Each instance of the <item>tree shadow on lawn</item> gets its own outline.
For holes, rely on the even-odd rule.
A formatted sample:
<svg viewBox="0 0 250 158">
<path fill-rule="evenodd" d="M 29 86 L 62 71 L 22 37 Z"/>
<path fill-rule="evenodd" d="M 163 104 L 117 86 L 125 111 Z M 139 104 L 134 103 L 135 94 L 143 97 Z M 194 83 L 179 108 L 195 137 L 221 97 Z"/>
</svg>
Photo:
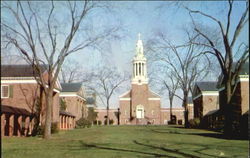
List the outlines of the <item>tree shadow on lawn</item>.
<svg viewBox="0 0 250 158">
<path fill-rule="evenodd" d="M 182 157 L 190 158 L 201 158 L 205 156 L 206 157 L 225 157 L 225 153 L 222 153 L 225 151 L 221 151 L 215 148 L 214 149 L 214 145 L 208 144 L 202 144 L 188 143 L 184 143 L 178 144 L 172 143 L 171 145 L 175 146 L 176 145 L 180 145 L 182 146 L 178 149 L 173 149 L 165 147 L 152 145 L 153 144 L 144 143 L 144 144 L 140 142 L 140 144 L 138 141 L 134 140 L 133 142 L 138 145 L 140 145 L 148 147 L 155 149 L 158 149 L 164 151 L 168 153 L 172 153 Z M 232 157 L 239 157 L 239 153 L 236 152 L 235 154 L 229 156 Z M 191 148 L 189 147 L 194 146 L 199 147 L 199 149 L 190 150 Z M 204 153 L 212 150 L 213 152 L 212 154 L 206 153 Z M 186 152 L 182 152 L 185 150 L 189 150 L 190 152 L 188 153 Z M 185 148 L 181 147 L 184 145 L 187 147 Z M 224 146 L 223 144 L 223 147 L 232 147 L 230 146 Z M 215 153 L 214 150 L 217 150 L 218 153 Z M 191 152 L 193 153 L 193 154 L 189 153 Z M 197 154 L 194 154 L 195 152 Z M 217 154 L 219 155 L 216 155 Z M 200 156 L 197 156 L 198 155 Z"/>
<path fill-rule="evenodd" d="M 88 150 L 86 149 L 98 149 L 114 151 L 125 152 L 129 152 L 137 154 L 141 154 L 149 156 L 159 157 L 176 158 L 180 157 L 191 158 L 201 158 L 204 156 L 215 157 L 215 155 L 205 154 L 207 153 L 202 153 L 203 150 L 207 150 L 211 148 L 208 147 L 210 146 L 202 145 L 200 149 L 192 151 L 193 152 L 203 156 L 198 156 L 193 154 L 187 153 L 182 152 L 183 149 L 174 149 L 163 147 L 157 146 L 150 144 L 146 144 L 139 142 L 135 140 L 133 142 L 134 144 L 150 148 L 150 149 L 155 149 L 160 150 L 167 153 L 161 154 L 159 153 L 149 152 L 137 150 L 128 149 L 113 147 L 108 147 L 102 144 L 91 144 L 85 143 L 81 140 L 82 141 L 79 141 L 81 145 L 81 147 L 80 149 Z M 178 156 L 174 156 L 171 154 L 174 154 Z M 153 151 L 155 150 L 151 150 Z"/>
<path fill-rule="evenodd" d="M 205 132 L 184 132 L 178 131 L 171 129 L 164 129 L 164 131 L 160 130 L 153 129 L 149 129 L 153 132 L 160 133 L 175 134 L 192 135 L 196 135 L 205 137 L 209 137 L 214 138 L 228 140 L 248 140 L 248 139 L 240 137 L 234 137 L 230 139 L 226 137 L 221 133 L 215 131 L 207 130 L 207 132 L 204 131 L 207 129 L 197 129 L 198 130 L 202 130 Z M 175 128 L 187 129 L 187 130 L 191 128 L 187 128 L 174 126 L 172 127 Z M 195 130 L 195 129 L 191 129 L 194 130 Z"/>
<path fill-rule="evenodd" d="M 173 149 L 162 147 L 152 145 L 148 144 L 139 143 L 138 141 L 134 140 L 133 142 L 138 145 L 139 145 L 152 148 L 154 149 L 158 149 L 168 153 L 170 153 L 182 156 L 183 157 L 199 158 L 201 157 L 192 154 L 186 153 L 185 153 L 179 150 L 183 150 L 181 149 Z M 206 155 L 209 156 L 214 156 L 212 155 Z M 200 152 L 199 154 L 201 154 Z"/>
<path fill-rule="evenodd" d="M 161 154 L 149 152 L 141 151 L 137 150 L 125 149 L 119 148 L 109 147 L 101 145 L 95 144 L 89 144 L 85 143 L 82 141 L 80 141 L 81 147 L 86 150 L 87 149 L 91 148 L 96 149 L 110 150 L 113 151 L 128 152 L 139 154 L 142 154 L 150 156 L 159 157 L 166 157 L 173 158 L 175 157 L 171 156 L 165 154 Z"/>
</svg>

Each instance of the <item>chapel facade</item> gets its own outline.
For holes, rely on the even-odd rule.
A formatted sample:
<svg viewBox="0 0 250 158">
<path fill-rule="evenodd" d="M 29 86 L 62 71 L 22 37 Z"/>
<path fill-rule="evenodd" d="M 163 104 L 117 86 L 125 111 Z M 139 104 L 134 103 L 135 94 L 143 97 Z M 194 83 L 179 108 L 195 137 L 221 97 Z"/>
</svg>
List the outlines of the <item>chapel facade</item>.
<svg viewBox="0 0 250 158">
<path fill-rule="evenodd" d="M 142 39 L 141 41 L 140 36 L 139 34 L 139 38 L 136 45 L 136 53 L 133 59 L 133 72 L 131 85 L 132 89 L 120 96 L 119 100 L 120 106 L 120 123 L 121 125 L 128 124 L 132 125 L 141 124 L 161 124 L 161 109 L 160 96 L 154 92 L 149 89 L 148 83 L 147 68 L 147 64 L 146 66 L 147 60 L 145 56 L 144 56 Z"/>
</svg>

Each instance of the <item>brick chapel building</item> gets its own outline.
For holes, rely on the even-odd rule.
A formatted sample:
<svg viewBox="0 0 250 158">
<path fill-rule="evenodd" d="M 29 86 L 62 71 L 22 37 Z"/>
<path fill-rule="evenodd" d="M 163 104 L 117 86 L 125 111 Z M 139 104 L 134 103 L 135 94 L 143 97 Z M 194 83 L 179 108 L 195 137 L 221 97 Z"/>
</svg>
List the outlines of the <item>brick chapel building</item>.
<svg viewBox="0 0 250 158">
<path fill-rule="evenodd" d="M 139 124 L 160 124 L 161 122 L 161 109 L 160 96 L 150 90 L 148 85 L 147 68 L 146 63 L 147 59 L 144 55 L 143 48 L 143 44 L 139 34 L 139 38 L 136 45 L 136 54 L 133 59 L 133 67 L 132 86 L 131 90 L 120 96 L 120 101 L 119 99 L 120 107 L 120 123 L 121 125 L 126 124 L 130 124 L 134 125 Z"/>
</svg>

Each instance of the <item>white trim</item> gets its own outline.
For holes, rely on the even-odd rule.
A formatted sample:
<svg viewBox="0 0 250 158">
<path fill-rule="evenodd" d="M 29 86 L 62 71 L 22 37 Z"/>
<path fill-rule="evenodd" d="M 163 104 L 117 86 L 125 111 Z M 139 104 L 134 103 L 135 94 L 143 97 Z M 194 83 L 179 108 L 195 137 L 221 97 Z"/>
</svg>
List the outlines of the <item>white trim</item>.
<svg viewBox="0 0 250 158">
<path fill-rule="evenodd" d="M 53 91 L 56 91 L 54 92 L 60 93 L 60 91 L 54 88 Z"/>
<path fill-rule="evenodd" d="M 130 101 L 132 99 L 130 98 L 121 98 L 118 100 L 126 101 Z"/>
<path fill-rule="evenodd" d="M 19 80 L 32 80 L 30 79 L 35 80 L 35 77 L 1 77 L 1 80 L 16 80 L 14 79 Z"/>
<path fill-rule="evenodd" d="M 1 78 L 1 83 L 37 83 L 37 81 L 33 79 L 34 80 L 2 80 Z"/>
<path fill-rule="evenodd" d="M 201 96 L 203 95 L 201 94 L 198 95 L 194 97 L 193 96 L 193 100 L 195 100 Z"/>
<path fill-rule="evenodd" d="M 239 78 L 249 78 L 249 75 L 239 75 Z"/>
<path fill-rule="evenodd" d="M 202 95 L 205 96 L 210 96 L 208 95 L 215 96 L 219 95 L 219 92 L 217 91 L 202 91 Z"/>
<path fill-rule="evenodd" d="M 86 99 L 78 95 L 74 92 L 69 92 L 67 93 L 61 93 L 60 92 L 59 97 L 78 97 L 86 101 Z"/>
<path fill-rule="evenodd" d="M 249 78 L 240 78 L 239 81 L 242 82 L 247 82 L 248 81 L 249 83 Z"/>
<path fill-rule="evenodd" d="M 125 95 L 132 90 L 129 90 L 125 92 L 118 97 L 120 98 L 124 95 Z"/>
<path fill-rule="evenodd" d="M 222 87 L 218 89 L 219 92 L 224 90 L 225 88 L 226 87 Z"/>
<path fill-rule="evenodd" d="M 193 106 L 193 102 L 192 104 L 186 104 L 189 106 Z"/>
<path fill-rule="evenodd" d="M 172 111 L 182 111 L 180 112 L 186 111 L 184 109 L 180 109 L 176 110 L 172 109 Z M 166 112 L 170 111 L 170 109 L 162 109 L 161 112 Z"/>
<path fill-rule="evenodd" d="M 155 94 L 160 97 L 161 96 L 157 93 L 151 90 L 148 90 L 151 92 Z"/>
<path fill-rule="evenodd" d="M 148 100 L 160 100 L 160 98 L 148 98 Z"/>
<path fill-rule="evenodd" d="M 10 97 L 10 93 L 9 90 L 10 92 L 9 86 L 10 85 L 1 85 L 1 98 L 9 98 Z M 2 88 L 5 87 L 3 86 L 8 87 L 8 96 L 6 97 L 2 96 L 3 93 Z"/>
</svg>

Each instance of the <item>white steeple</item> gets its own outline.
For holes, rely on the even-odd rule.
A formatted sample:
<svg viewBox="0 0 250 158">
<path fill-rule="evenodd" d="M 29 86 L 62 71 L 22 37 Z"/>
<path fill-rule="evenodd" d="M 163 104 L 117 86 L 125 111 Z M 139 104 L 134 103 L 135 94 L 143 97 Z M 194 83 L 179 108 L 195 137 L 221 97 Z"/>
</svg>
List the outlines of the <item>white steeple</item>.
<svg viewBox="0 0 250 158">
<path fill-rule="evenodd" d="M 144 55 L 143 48 L 143 43 L 141 39 L 141 35 L 139 32 L 138 36 L 138 40 L 136 44 L 136 54 L 134 58 L 133 59 L 133 73 L 132 84 L 147 84 L 148 82 L 147 74 L 146 59 Z"/>
<path fill-rule="evenodd" d="M 138 56 L 139 55 L 143 55 L 143 43 L 142 42 L 140 32 L 138 35 L 138 40 L 136 46 L 136 55 Z"/>
</svg>

